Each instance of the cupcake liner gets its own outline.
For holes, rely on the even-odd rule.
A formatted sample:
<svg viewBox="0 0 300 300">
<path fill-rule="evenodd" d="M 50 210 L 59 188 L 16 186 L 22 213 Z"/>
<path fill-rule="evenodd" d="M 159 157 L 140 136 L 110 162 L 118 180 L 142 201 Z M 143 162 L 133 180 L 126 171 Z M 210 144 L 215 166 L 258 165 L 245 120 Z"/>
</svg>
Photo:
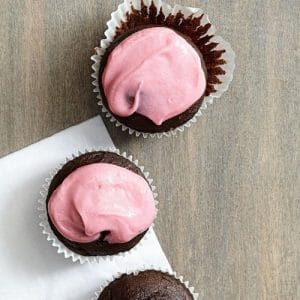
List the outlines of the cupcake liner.
<svg viewBox="0 0 300 300">
<path fill-rule="evenodd" d="M 96 54 L 90 58 L 94 62 L 92 66 L 93 72 L 91 76 L 95 79 L 92 83 L 95 87 L 93 91 L 97 94 L 98 104 L 106 118 L 117 127 L 121 127 L 121 130 L 137 136 L 148 137 L 156 137 L 171 136 L 183 131 L 197 121 L 197 118 L 202 115 L 202 111 L 206 109 L 208 105 L 213 103 L 214 98 L 219 98 L 228 88 L 233 78 L 233 74 L 235 67 L 235 54 L 229 43 L 225 41 L 222 37 L 215 35 L 216 29 L 210 22 L 208 17 L 201 9 L 197 8 L 187 7 L 180 5 L 171 6 L 160 0 L 126 0 L 111 14 L 111 18 L 107 23 L 107 28 L 104 34 L 105 38 L 100 41 L 100 46 L 95 48 Z M 189 120 L 184 124 L 170 131 L 153 133 L 143 132 L 133 129 L 123 124 L 116 119 L 104 105 L 102 101 L 99 85 L 99 71 L 101 59 L 105 51 L 114 39 L 120 34 L 142 24 L 152 24 L 166 26 L 174 29 L 181 28 L 180 31 L 194 38 L 199 47 L 204 49 L 200 53 L 205 53 L 204 58 L 205 64 L 208 68 L 208 83 L 205 96 L 198 112 Z M 133 11 L 139 13 L 140 21 L 135 23 L 130 21 L 130 16 Z M 211 60 L 214 64 L 209 64 Z"/>
<path fill-rule="evenodd" d="M 106 280 L 94 294 L 94 297 L 90 300 L 98 300 L 98 299 L 100 295 L 103 291 L 105 287 L 109 285 L 110 283 L 119 278 L 123 275 L 125 274 L 129 275 L 132 274 L 137 275 L 141 272 L 149 270 L 153 270 L 162 272 L 170 275 L 174 277 L 184 284 L 185 286 L 190 292 L 193 297 L 194 300 L 200 299 L 199 298 L 199 293 L 194 292 L 194 287 L 190 286 L 190 285 L 189 281 L 184 281 L 183 276 L 179 276 L 176 272 L 168 270 L 169 269 L 154 267 L 155 266 L 147 267 L 145 266 L 137 270 L 132 271 L 132 270 L 124 272 L 125 273 L 119 272 L 111 277 L 110 279 Z"/>
<path fill-rule="evenodd" d="M 109 260 L 111 261 L 117 257 L 124 257 L 139 249 L 143 244 L 148 237 L 150 233 L 150 229 L 154 227 L 154 222 L 150 227 L 142 239 L 132 248 L 127 251 L 121 252 L 113 255 L 99 256 L 84 256 L 76 253 L 66 247 L 56 236 L 53 232 L 51 228 L 48 220 L 46 202 L 48 191 L 50 185 L 52 180 L 59 170 L 69 161 L 83 154 L 94 151 L 103 151 L 112 152 L 117 154 L 127 159 L 136 165 L 142 172 L 150 186 L 153 194 L 157 211 L 158 212 L 157 206 L 158 204 L 157 197 L 157 193 L 154 192 L 156 188 L 152 183 L 154 181 L 149 176 L 149 172 L 144 171 L 144 166 L 139 166 L 138 161 L 133 159 L 132 155 L 129 155 L 125 152 L 121 153 L 120 150 L 113 147 L 108 148 L 97 148 L 85 149 L 84 151 L 80 151 L 76 154 L 72 154 L 72 156 L 52 170 L 42 186 L 40 193 L 40 197 L 38 200 L 38 207 L 37 207 L 41 221 L 39 224 L 42 228 L 42 233 L 46 235 L 48 241 L 50 241 L 53 247 L 57 248 L 57 253 L 63 254 L 65 258 L 71 258 L 73 262 L 79 261 L 81 264 L 85 263 L 89 263 L 100 262 Z"/>
</svg>

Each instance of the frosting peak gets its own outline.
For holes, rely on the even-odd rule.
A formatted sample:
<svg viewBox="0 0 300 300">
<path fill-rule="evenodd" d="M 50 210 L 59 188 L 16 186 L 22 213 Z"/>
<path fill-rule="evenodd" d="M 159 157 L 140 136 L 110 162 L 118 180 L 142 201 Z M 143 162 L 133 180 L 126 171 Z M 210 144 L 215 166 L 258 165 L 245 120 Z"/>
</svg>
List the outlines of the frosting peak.
<svg viewBox="0 0 300 300">
<path fill-rule="evenodd" d="M 156 125 L 160 125 L 165 121 L 184 112 L 198 100 L 204 93 L 206 86 L 206 81 L 205 74 L 201 65 L 201 60 L 199 55 L 192 45 L 187 42 L 184 38 L 171 29 L 164 27 L 153 27 L 138 31 L 132 34 L 115 47 L 109 56 L 105 69 L 102 76 L 102 81 L 104 90 L 110 110 L 115 114 L 122 117 L 127 117 L 136 112 L 151 119 Z"/>
<path fill-rule="evenodd" d="M 48 203 L 48 210 L 51 220 L 59 232 L 65 237 L 70 240 L 83 243 L 91 242 L 97 240 L 100 236 L 102 232 L 108 232 L 104 240 L 110 243 L 124 243 L 129 241 L 150 227 L 156 215 L 156 210 L 152 192 L 146 180 L 142 177 L 122 167 L 106 163 L 94 163 L 79 168 L 66 177 L 62 183 L 52 194 Z"/>
</svg>

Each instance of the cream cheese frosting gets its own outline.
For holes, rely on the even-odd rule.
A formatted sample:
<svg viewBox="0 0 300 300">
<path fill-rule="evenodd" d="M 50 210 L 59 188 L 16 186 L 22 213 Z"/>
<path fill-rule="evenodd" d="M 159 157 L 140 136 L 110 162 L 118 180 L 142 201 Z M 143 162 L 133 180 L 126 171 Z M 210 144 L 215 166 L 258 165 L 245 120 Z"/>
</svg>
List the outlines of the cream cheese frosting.
<svg viewBox="0 0 300 300">
<path fill-rule="evenodd" d="M 173 30 L 165 27 L 150 27 L 152 28 L 143 29 L 132 34 L 122 41 L 113 49 L 108 58 L 102 77 L 102 83 L 109 108 L 116 115 L 122 117 L 126 117 L 130 116 L 136 112 L 152 120 L 156 125 L 160 125 L 165 121 L 184 112 L 190 107 L 203 95 L 206 88 L 206 79 L 199 54 L 187 40 Z"/>
<path fill-rule="evenodd" d="M 141 176 L 129 170 L 112 164 L 104 163 L 93 163 L 79 168 L 66 177 L 62 183 L 52 194 L 48 203 L 48 212 L 52 222 L 60 233 L 66 238 L 72 241 L 84 243 L 95 241 L 101 236 L 101 232 L 109 232 L 104 240 L 110 243 L 124 243 L 129 241 L 150 227 L 156 215 L 155 203 L 151 189 L 147 181 Z"/>
</svg>

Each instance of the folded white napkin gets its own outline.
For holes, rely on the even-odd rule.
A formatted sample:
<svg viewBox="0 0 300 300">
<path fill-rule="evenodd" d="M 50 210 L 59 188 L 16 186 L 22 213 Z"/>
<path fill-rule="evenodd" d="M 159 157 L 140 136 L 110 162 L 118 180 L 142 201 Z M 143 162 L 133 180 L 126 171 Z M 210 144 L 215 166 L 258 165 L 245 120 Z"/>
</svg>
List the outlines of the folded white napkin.
<svg viewBox="0 0 300 300">
<path fill-rule="evenodd" d="M 68 299 L 77 300 L 90 299 L 93 295 L 94 291 L 99 288 L 100 284 L 116 273 L 139 269 L 144 266 L 151 267 L 160 267 L 171 270 L 170 266 L 153 231 L 149 235 L 143 245 L 126 257 L 98 264 L 87 264 L 81 265 L 63 257 L 63 255 L 56 253 L 56 249 L 48 242 L 39 225 L 38 213 L 36 208 L 40 189 L 50 170 L 62 162 L 73 153 L 86 148 L 97 147 L 112 147 L 113 144 L 100 117 L 96 117 L 60 132 L 35 144 L 0 159 L 0 299 L 61 300 Z"/>
</svg>

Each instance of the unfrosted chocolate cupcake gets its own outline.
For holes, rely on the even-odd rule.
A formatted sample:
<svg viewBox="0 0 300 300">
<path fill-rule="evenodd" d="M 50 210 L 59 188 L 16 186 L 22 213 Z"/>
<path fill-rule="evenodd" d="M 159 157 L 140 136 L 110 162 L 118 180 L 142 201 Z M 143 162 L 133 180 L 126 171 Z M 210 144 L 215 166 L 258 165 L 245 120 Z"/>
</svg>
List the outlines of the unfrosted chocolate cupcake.
<svg viewBox="0 0 300 300">
<path fill-rule="evenodd" d="M 60 169 L 51 182 L 46 200 L 48 220 L 51 228 L 55 235 L 67 248 L 76 253 L 85 256 L 100 256 L 111 255 L 126 251 L 135 246 L 143 237 L 152 223 L 156 215 L 155 203 L 151 187 L 139 167 L 128 159 L 113 152 L 93 151 L 79 156 L 68 162 Z"/>
<path fill-rule="evenodd" d="M 190 300 L 196 299 L 190 291 L 180 280 L 169 274 L 160 271 L 150 270 L 140 272 L 136 275 L 132 274 L 125 274 L 112 282 L 106 287 L 104 288 L 99 297 L 98 300 L 151 300 Z"/>
<path fill-rule="evenodd" d="M 117 11 L 112 15 L 112 21 L 108 22 L 107 39 L 101 41 L 100 55 L 93 56 L 96 82 L 94 83 L 101 96 L 99 104 L 103 106 L 107 117 L 118 126 L 122 124 L 122 129 L 138 135 L 165 135 L 178 129 L 182 131 L 197 114 L 205 98 L 210 96 L 219 97 L 228 87 L 234 67 L 234 54 L 229 44 L 214 35 L 214 31 L 205 14 L 194 14 L 195 9 L 188 15 L 180 10 L 173 9 L 165 4 L 157 7 L 153 2 L 148 6 L 142 1 L 135 0 L 129 10 L 126 4 L 121 4 Z M 225 61 L 226 56 L 230 61 Z M 96 65 L 99 60 L 100 66 Z"/>
</svg>

